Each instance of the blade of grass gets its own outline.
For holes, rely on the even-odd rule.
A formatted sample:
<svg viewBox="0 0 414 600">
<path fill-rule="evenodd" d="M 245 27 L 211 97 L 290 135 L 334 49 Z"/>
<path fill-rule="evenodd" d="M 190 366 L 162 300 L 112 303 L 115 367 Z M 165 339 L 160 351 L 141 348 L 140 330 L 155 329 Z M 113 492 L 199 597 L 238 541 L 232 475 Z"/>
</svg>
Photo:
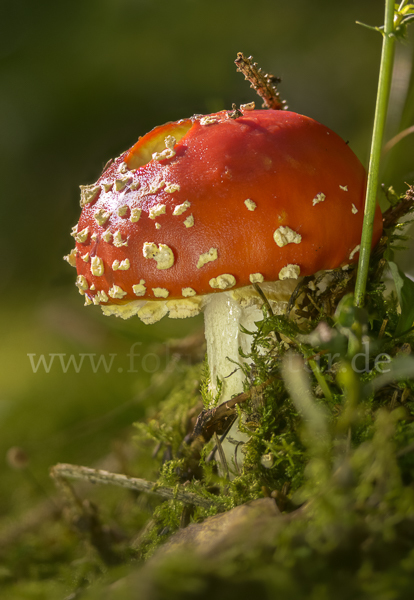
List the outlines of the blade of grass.
<svg viewBox="0 0 414 600">
<path fill-rule="evenodd" d="M 367 281 L 373 229 L 379 174 L 379 169 L 384 131 L 391 85 L 393 67 L 395 43 L 394 24 L 394 0 L 386 0 L 382 50 L 374 123 L 369 165 L 364 218 L 356 285 L 355 290 L 355 306 L 363 307 Z"/>
</svg>

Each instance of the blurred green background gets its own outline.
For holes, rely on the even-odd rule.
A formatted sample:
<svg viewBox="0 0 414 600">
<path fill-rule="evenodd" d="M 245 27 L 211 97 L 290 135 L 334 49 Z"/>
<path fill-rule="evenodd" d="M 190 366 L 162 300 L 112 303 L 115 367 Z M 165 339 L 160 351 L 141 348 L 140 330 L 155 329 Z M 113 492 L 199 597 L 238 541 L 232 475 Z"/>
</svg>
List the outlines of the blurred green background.
<svg viewBox="0 0 414 600">
<path fill-rule="evenodd" d="M 181 338 L 201 327 L 202 318 L 176 322 L 168 319 L 149 327 L 134 319 L 126 322 L 103 316 L 97 307 L 85 307 L 74 285 L 75 273 L 61 258 L 71 250 L 70 230 L 79 217 L 79 185 L 95 182 L 107 160 L 118 155 L 154 126 L 198 113 L 206 113 L 258 99 L 232 64 L 238 51 L 253 55 L 263 69 L 283 78 L 279 89 L 290 109 L 310 116 L 332 128 L 347 141 L 365 165 L 368 157 L 382 37 L 354 23 L 358 20 L 373 25 L 382 25 L 384 8 L 382 0 L 289 0 L 172 0 L 73 0 L 69 3 L 44 0 L 3 0 L 0 10 L 0 114 L 1 213 L 0 378 L 0 526 L 11 522 L 15 516 L 33 504 L 40 492 L 30 479 L 7 465 L 5 456 L 9 446 L 20 445 L 28 452 L 32 472 L 44 488 L 51 488 L 47 469 L 57 461 L 91 464 L 110 450 L 114 439 L 122 439 L 131 423 L 142 416 L 145 406 L 163 395 L 171 358 L 171 339 Z M 414 123 L 412 70 L 413 35 L 398 51 L 387 138 Z M 409 136 L 391 152 L 384 163 L 383 179 L 400 191 L 413 179 L 414 136 Z M 78 361 L 81 354 L 115 355 L 108 374 L 102 366 L 94 374 L 88 356 L 77 373 L 71 365 L 65 374 L 56 356 L 48 374 L 41 364 L 34 373 L 28 353 L 36 366 L 42 354 L 49 363 L 52 354 L 74 355 Z M 138 354 L 132 367 L 128 355 L 133 343 Z M 404 259 L 407 269 L 411 261 L 408 253 Z"/>
</svg>

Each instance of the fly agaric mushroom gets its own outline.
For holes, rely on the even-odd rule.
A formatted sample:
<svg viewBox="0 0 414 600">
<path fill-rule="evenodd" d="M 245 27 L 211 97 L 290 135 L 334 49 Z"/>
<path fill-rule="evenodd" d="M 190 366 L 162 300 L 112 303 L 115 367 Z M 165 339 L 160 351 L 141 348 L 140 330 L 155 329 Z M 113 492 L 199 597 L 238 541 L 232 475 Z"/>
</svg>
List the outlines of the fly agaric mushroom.
<svg viewBox="0 0 414 600">
<path fill-rule="evenodd" d="M 357 261 L 364 211 L 365 169 L 347 144 L 331 130 L 308 117 L 282 110 L 252 110 L 255 106 L 247 105 L 234 115 L 224 111 L 205 116 L 197 116 L 155 128 L 113 162 L 95 184 L 81 188 L 82 215 L 73 232 L 77 246 L 67 258 L 78 270 L 77 285 L 87 304 L 101 305 L 104 314 L 128 318 L 136 314 L 146 324 L 154 323 L 166 315 L 172 318 L 190 317 L 204 311 L 208 358 L 213 391 L 218 377 L 223 383 L 221 401 L 242 391 L 243 375 L 227 358 L 240 362 L 239 347 L 248 353 L 251 337 L 241 333 L 240 324 L 250 331 L 261 317 L 261 301 L 252 284 L 260 283 L 274 310 L 283 310 L 300 277 L 348 265 Z M 382 229 L 381 212 L 377 207 L 373 243 L 378 242 Z"/>
</svg>

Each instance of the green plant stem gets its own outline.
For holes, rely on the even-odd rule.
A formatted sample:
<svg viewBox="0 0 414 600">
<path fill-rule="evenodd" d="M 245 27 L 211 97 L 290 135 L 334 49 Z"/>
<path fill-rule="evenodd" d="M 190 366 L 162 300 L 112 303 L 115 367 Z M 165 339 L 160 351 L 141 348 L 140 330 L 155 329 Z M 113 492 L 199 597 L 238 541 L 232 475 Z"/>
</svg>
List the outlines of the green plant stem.
<svg viewBox="0 0 414 600">
<path fill-rule="evenodd" d="M 318 382 L 319 386 L 320 386 L 325 397 L 328 401 L 332 401 L 333 399 L 331 391 L 328 384 L 319 367 L 316 361 L 309 358 L 308 363 L 311 368 L 314 375 Z"/>
<path fill-rule="evenodd" d="M 379 175 L 379 168 L 384 131 L 391 85 L 393 66 L 395 41 L 394 28 L 394 0 L 386 0 L 385 7 L 385 18 L 380 69 L 373 132 L 369 165 L 364 218 L 357 277 L 355 292 L 355 306 L 363 307 L 368 274 L 374 219 L 376 207 L 376 199 Z"/>
</svg>

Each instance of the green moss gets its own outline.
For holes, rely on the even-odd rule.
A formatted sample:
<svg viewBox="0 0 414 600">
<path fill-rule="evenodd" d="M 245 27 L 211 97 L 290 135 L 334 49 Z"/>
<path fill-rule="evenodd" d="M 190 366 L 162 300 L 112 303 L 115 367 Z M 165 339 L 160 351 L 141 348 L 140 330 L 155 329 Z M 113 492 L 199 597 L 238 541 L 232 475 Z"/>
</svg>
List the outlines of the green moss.
<svg viewBox="0 0 414 600">
<path fill-rule="evenodd" d="M 331 273 L 333 287 L 318 296 L 310 290 L 297 300 L 302 319 L 291 317 L 270 314 L 266 308 L 253 334 L 251 353 L 246 358 L 244 390 L 250 398 L 236 406 L 236 416 L 247 441 L 238 448 L 238 468 L 230 481 L 221 476 L 211 453 L 216 440 L 201 427 L 202 435 L 192 435 L 197 419 L 220 400 L 210 394 L 208 364 L 190 365 L 174 359 L 174 369 L 164 375 L 157 391 L 158 401 L 147 407 L 145 417 L 135 425 L 135 456 L 126 463 L 126 472 L 154 481 L 154 489 L 162 485 L 174 490 L 183 487 L 206 504 L 198 507 L 173 500 L 166 501 L 147 494 L 131 494 L 118 505 L 119 490 L 111 489 L 99 496 L 99 512 L 103 524 L 121 524 L 126 536 L 116 548 L 124 562 L 123 571 L 105 566 L 95 550 L 85 543 L 80 545 L 72 531 L 58 532 L 60 547 L 54 551 L 52 527 L 42 537 L 51 542 L 46 546 L 16 544 L 0 575 L 9 592 L 17 578 L 13 568 L 20 563 L 24 579 L 47 580 L 57 574 L 64 589 L 77 589 L 84 599 L 178 598 L 280 597 L 294 600 L 327 598 L 388 599 L 410 597 L 414 575 L 413 537 L 414 533 L 414 359 L 409 354 L 414 345 L 414 331 L 396 337 L 400 310 L 397 295 L 384 295 L 382 253 L 372 261 L 366 309 L 356 309 L 349 291 L 355 274 L 341 270 Z M 241 532 L 206 556 L 183 548 L 166 555 L 159 552 L 177 532 L 192 524 L 204 524 L 208 518 L 263 497 L 274 498 L 281 515 L 268 520 L 263 530 Z M 126 574 L 127 587 L 97 587 L 98 579 L 108 584 Z M 21 580 L 18 587 L 23 597 L 36 598 L 37 589 L 26 590 Z M 397 240 L 391 231 L 389 250 Z"/>
<path fill-rule="evenodd" d="M 150 408 L 146 422 L 138 422 L 134 424 L 138 432 L 136 438 L 138 444 L 144 439 L 150 439 L 158 443 L 171 448 L 172 454 L 176 454 L 189 430 L 191 418 L 190 411 L 202 401 L 199 391 L 204 370 L 204 365 L 189 366 L 178 364 L 177 369 L 182 372 L 178 383 L 162 402 L 158 406 Z"/>
<path fill-rule="evenodd" d="M 179 570 L 183 578 L 194 582 L 194 589 L 207 596 L 219 587 L 222 593 L 233 597 L 239 588 L 262 590 L 264 594 L 283 593 L 286 598 L 377 598 L 397 598 L 392 589 L 404 594 L 414 573 L 414 560 L 408 540 L 414 516 L 414 428 L 412 423 L 414 403 L 414 360 L 405 356 L 414 342 L 413 331 L 396 340 L 395 333 L 398 323 L 398 300 L 393 294 L 385 296 L 382 280 L 382 253 L 372 262 L 366 309 L 356 309 L 346 292 L 352 274 L 340 272 L 332 276 L 335 282 L 334 302 L 321 302 L 319 311 L 306 321 L 292 320 L 285 316 L 269 314 L 266 308 L 254 334 L 251 353 L 247 357 L 245 391 L 260 389 L 250 400 L 237 406 L 239 427 L 249 438 L 242 448 L 243 464 L 241 471 L 230 481 L 219 476 L 213 461 L 207 461 L 213 442 L 206 443 L 198 455 L 198 472 L 187 479 L 188 490 L 212 502 L 210 507 L 191 510 L 191 522 L 198 523 L 219 512 L 270 494 L 287 515 L 296 515 L 281 529 L 275 522 L 271 540 L 244 545 L 207 563 L 185 554 Z M 190 445 L 186 445 L 185 411 L 198 406 L 211 407 L 213 400 L 208 390 L 208 368 L 204 365 L 188 372 L 182 383 L 158 408 L 156 421 L 139 426 L 139 431 L 171 447 L 173 456 L 160 467 L 158 484 L 174 486 L 182 481 L 192 457 Z M 155 511 L 154 524 L 141 548 L 142 556 L 149 556 L 179 527 L 185 507 L 177 501 L 163 502 Z M 178 569 L 176 559 L 170 555 L 160 563 L 156 578 L 150 579 L 158 598 L 164 598 L 171 573 Z M 298 389 L 286 379 L 292 355 L 302 360 L 305 368 L 298 376 Z M 196 374 L 201 383 L 203 405 L 189 383 Z M 389 231 L 389 247 L 394 250 L 400 236 Z M 175 583 L 178 596 L 189 591 Z"/>
</svg>

